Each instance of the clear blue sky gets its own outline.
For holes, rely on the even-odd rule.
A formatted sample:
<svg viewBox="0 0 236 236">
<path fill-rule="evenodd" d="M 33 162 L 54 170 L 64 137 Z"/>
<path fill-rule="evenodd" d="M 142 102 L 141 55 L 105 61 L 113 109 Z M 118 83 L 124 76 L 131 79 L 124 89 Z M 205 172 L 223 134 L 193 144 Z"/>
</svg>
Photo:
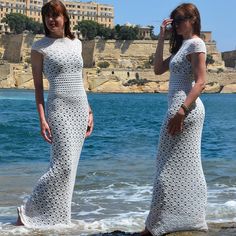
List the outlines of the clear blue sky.
<svg viewBox="0 0 236 236">
<path fill-rule="evenodd" d="M 115 24 L 123 24 L 128 22 L 133 24 L 146 25 L 154 25 L 156 34 L 158 32 L 161 20 L 169 16 L 170 12 L 178 5 L 184 2 L 190 2 L 195 4 L 198 8 L 200 12 L 202 21 L 202 31 L 212 31 L 213 40 L 216 40 L 218 50 L 222 52 L 225 51 L 236 50 L 236 0 L 195 0 L 191 1 L 169 0 L 100 0 L 96 0 L 96 2 L 101 3 L 105 3 L 114 5 L 115 11 Z"/>
</svg>

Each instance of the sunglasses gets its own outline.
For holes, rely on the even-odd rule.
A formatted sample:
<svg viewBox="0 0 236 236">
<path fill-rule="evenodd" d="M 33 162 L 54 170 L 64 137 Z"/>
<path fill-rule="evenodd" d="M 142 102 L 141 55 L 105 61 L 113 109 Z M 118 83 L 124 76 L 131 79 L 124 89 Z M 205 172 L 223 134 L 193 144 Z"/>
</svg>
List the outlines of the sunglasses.
<svg viewBox="0 0 236 236">
<path fill-rule="evenodd" d="M 190 19 L 190 17 L 177 17 L 175 18 L 174 18 L 171 24 L 173 26 L 179 25 L 179 24 L 188 19 Z"/>
</svg>

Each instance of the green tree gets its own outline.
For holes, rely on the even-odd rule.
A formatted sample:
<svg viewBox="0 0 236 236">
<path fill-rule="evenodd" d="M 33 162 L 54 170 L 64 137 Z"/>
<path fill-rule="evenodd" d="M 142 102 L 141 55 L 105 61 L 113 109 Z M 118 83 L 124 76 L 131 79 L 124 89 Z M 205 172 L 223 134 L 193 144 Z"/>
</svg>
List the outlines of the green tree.
<svg viewBox="0 0 236 236">
<path fill-rule="evenodd" d="M 124 40 L 134 40 L 138 39 L 138 27 L 137 27 L 121 26 L 120 30 L 121 31 L 117 32 L 117 39 Z"/>
<path fill-rule="evenodd" d="M 28 18 L 26 28 L 26 30 L 28 30 L 34 33 L 35 34 L 40 34 L 44 33 L 44 28 L 42 23 L 37 22 L 30 18 Z"/>
<path fill-rule="evenodd" d="M 18 34 L 23 32 L 26 28 L 27 22 L 27 16 L 24 15 L 19 13 L 9 13 L 11 14 L 7 14 L 5 18 L 3 18 L 2 22 L 6 22 L 9 26 L 11 31 L 14 33 Z"/>
<path fill-rule="evenodd" d="M 7 14 L 5 18 L 3 18 L 2 22 L 6 22 L 9 26 L 11 31 L 16 34 L 19 34 L 26 30 L 30 31 L 36 34 L 38 33 L 42 33 L 44 32 L 43 28 L 43 24 L 35 21 L 32 19 L 22 14 L 18 13 L 9 13 L 11 14 Z"/>
<path fill-rule="evenodd" d="M 150 28 L 150 33 L 151 39 L 155 40 L 159 38 L 157 37 L 159 36 L 155 35 L 154 30 L 154 26 L 150 25 L 147 26 Z"/>
<path fill-rule="evenodd" d="M 211 54 L 207 54 L 206 61 L 206 65 L 210 64 L 214 64 L 215 60 L 214 60 L 212 55 Z"/>
<path fill-rule="evenodd" d="M 112 39 L 113 37 L 113 30 L 107 27 L 101 26 L 103 25 L 98 25 L 98 36 L 102 37 L 104 39 Z"/>
<path fill-rule="evenodd" d="M 94 39 L 98 34 L 99 28 L 99 24 L 96 22 L 89 20 L 86 20 L 79 22 L 77 27 L 79 31 L 80 31 L 83 37 L 84 38 L 90 40 Z"/>
<path fill-rule="evenodd" d="M 122 26 L 121 27 L 118 23 L 116 26 L 115 24 L 114 31 L 114 38 L 118 38 L 119 33 L 120 33 Z"/>
</svg>

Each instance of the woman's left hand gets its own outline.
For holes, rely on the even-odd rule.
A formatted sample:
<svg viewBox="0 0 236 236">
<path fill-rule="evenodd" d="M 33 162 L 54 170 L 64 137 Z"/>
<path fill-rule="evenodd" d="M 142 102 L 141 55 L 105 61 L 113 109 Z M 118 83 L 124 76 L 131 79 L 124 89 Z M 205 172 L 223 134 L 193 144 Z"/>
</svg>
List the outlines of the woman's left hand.
<svg viewBox="0 0 236 236">
<path fill-rule="evenodd" d="M 169 120 L 168 127 L 168 133 L 173 136 L 177 134 L 182 132 L 183 128 L 183 125 L 185 116 L 185 112 L 181 109 L 175 114 L 175 116 Z"/>
<path fill-rule="evenodd" d="M 85 136 L 86 138 L 90 136 L 93 130 L 94 124 L 93 118 L 93 114 L 92 111 L 89 111 L 88 125 L 87 128 L 86 135 Z"/>
</svg>

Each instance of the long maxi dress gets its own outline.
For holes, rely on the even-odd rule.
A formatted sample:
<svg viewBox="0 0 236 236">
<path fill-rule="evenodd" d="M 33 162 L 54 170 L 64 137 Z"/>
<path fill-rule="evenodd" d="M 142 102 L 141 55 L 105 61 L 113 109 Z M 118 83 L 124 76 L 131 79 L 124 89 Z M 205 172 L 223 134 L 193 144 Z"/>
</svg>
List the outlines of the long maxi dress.
<svg viewBox="0 0 236 236">
<path fill-rule="evenodd" d="M 78 163 L 85 136 L 88 120 L 88 102 L 83 83 L 82 74 L 83 61 L 81 56 L 82 48 L 81 42 L 77 39 L 72 40 L 68 38 L 53 38 L 45 37 L 33 44 L 32 49 L 37 51 L 43 54 L 43 74 L 47 77 L 50 86 L 48 96 L 46 108 L 47 112 L 47 118 L 52 134 L 50 165 L 47 172 L 40 178 L 26 203 L 22 206 L 18 208 L 21 219 L 25 226 L 30 227 L 36 227 L 52 226 L 58 224 L 68 225 L 71 221 L 71 203 L 77 168 Z"/>
<path fill-rule="evenodd" d="M 203 124 L 205 116 L 205 109 L 199 97 L 191 108 L 190 112 L 184 120 L 183 132 L 174 136 L 169 135 L 167 126 L 168 122 L 176 113 L 188 95 L 194 83 L 194 79 L 191 64 L 187 58 L 187 54 L 204 52 L 206 55 L 206 48 L 204 42 L 199 38 L 184 40 L 182 45 L 178 52 L 170 58 L 170 77 L 168 99 L 168 109 L 161 129 L 158 146 L 156 169 L 156 175 L 154 183 L 151 207 L 149 214 L 146 221 L 146 227 L 153 235 L 158 236 L 177 231 L 192 230 L 207 230 L 205 218 L 205 213 L 207 201 L 207 189 L 201 161 L 201 139 Z"/>
</svg>

